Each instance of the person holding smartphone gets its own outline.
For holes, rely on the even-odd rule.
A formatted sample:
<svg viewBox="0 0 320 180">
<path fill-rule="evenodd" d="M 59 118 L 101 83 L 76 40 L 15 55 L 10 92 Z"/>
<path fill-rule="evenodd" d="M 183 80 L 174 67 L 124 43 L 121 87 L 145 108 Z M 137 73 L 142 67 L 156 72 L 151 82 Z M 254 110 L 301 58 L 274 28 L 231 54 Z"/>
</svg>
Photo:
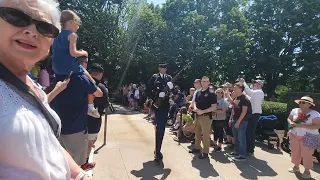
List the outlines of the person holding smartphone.
<svg viewBox="0 0 320 180">
<path fill-rule="evenodd" d="M 48 95 L 36 84 L 27 75 L 35 64 L 42 60 L 48 53 L 54 37 L 57 37 L 61 28 L 60 19 L 59 3 L 55 0 L 37 0 L 33 1 L 23 0 L 0 0 L 0 62 L 2 69 L 0 73 L 4 77 L 2 73 L 6 70 L 5 77 L 11 75 L 11 79 L 15 79 L 16 85 L 11 84 L 0 78 L 0 117 L 1 121 L 0 132 L 0 142 L 1 146 L 0 151 L 1 156 L 0 161 L 1 166 L 0 171 L 1 180 L 23 179 L 42 180 L 66 180 L 75 179 L 88 180 L 92 179 L 87 173 L 83 171 L 70 155 L 60 144 L 57 138 L 59 135 L 62 127 L 60 118 L 57 114 L 49 105 L 50 100 L 57 98 L 68 89 L 73 80 L 72 77 L 69 83 L 64 77 L 56 86 L 56 88 Z M 70 97 L 66 96 L 67 101 L 72 101 Z M 70 114 L 70 107 L 67 108 Z M 58 129 L 53 129 L 53 125 Z M 61 92 L 56 96 L 59 91 Z"/>
<path fill-rule="evenodd" d="M 246 159 L 247 146 L 246 137 L 246 131 L 248 123 L 248 119 L 250 118 L 251 112 L 251 106 L 250 102 L 243 93 L 245 86 L 241 83 L 239 82 L 234 85 L 234 90 L 236 97 L 233 101 L 233 108 L 232 112 L 233 118 L 231 122 L 232 124 L 232 129 L 236 142 L 235 147 L 235 151 L 230 153 L 229 155 L 232 156 L 235 161 L 245 161 Z"/>
</svg>

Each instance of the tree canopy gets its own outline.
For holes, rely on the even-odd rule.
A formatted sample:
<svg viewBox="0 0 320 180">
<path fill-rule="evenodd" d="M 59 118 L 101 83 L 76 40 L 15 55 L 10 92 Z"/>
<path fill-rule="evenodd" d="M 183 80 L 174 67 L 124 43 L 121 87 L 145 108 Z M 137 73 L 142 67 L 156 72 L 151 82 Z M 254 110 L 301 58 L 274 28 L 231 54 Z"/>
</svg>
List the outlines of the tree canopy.
<svg viewBox="0 0 320 180">
<path fill-rule="evenodd" d="M 177 83 L 184 89 L 190 87 L 193 80 L 207 74 L 215 84 L 221 84 L 227 81 L 233 82 L 240 73 L 244 73 L 247 79 L 253 79 L 260 76 L 266 79 L 265 90 L 270 97 L 278 86 L 286 86 L 291 91 L 297 91 L 320 92 L 320 1 L 310 0 L 222 0 L 167 0 L 162 6 L 151 4 L 141 0 L 60 0 L 60 9 L 74 9 L 82 19 L 82 25 L 79 30 L 79 40 L 78 47 L 87 50 L 90 56 L 90 61 L 100 63 L 105 67 L 105 74 L 112 86 L 116 87 L 123 83 L 145 83 L 152 74 L 156 72 L 158 62 L 167 62 L 169 66 L 168 70 L 171 75 L 175 74 L 186 64 L 190 62 L 192 66 L 182 73 Z"/>
</svg>

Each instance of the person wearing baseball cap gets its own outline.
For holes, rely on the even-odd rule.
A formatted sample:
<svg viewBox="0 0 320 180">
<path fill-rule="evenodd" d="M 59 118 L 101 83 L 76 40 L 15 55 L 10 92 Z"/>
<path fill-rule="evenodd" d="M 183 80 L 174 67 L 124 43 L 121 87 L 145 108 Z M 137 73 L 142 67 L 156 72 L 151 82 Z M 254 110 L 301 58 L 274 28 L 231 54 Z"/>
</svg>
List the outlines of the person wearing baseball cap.
<svg viewBox="0 0 320 180">
<path fill-rule="evenodd" d="M 240 78 L 239 81 L 244 84 L 245 90 L 244 88 L 244 93 L 245 91 L 247 97 L 250 101 L 252 109 L 252 114 L 248 121 L 247 129 L 246 132 L 247 150 L 247 154 L 248 156 L 252 156 L 254 152 L 256 135 L 255 132 L 259 119 L 259 118 L 262 113 L 262 106 L 264 99 L 264 93 L 262 90 L 263 85 L 263 81 L 261 80 L 254 80 L 252 89 L 247 85 L 244 79 L 245 78 Z"/>
</svg>

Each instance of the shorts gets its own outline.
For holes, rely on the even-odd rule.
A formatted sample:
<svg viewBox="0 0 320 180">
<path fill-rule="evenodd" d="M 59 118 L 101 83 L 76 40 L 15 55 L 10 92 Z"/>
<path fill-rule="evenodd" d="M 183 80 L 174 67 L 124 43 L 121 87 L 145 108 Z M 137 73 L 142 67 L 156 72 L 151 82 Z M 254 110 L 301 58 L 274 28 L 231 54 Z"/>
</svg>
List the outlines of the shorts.
<svg viewBox="0 0 320 180">
<path fill-rule="evenodd" d="M 88 156 L 87 158 L 88 144 L 88 135 L 86 130 L 77 133 L 71 134 L 61 134 L 59 138 L 59 141 L 62 146 L 71 156 L 78 165 L 82 165 L 86 163 Z"/>
<path fill-rule="evenodd" d="M 97 137 L 98 133 L 94 133 L 96 134 L 88 134 L 88 139 L 89 141 L 93 141 L 97 140 Z"/>
<path fill-rule="evenodd" d="M 102 118 L 101 117 L 99 118 L 95 118 L 91 116 L 88 116 L 88 134 L 98 134 L 100 130 L 102 122 Z"/>
</svg>

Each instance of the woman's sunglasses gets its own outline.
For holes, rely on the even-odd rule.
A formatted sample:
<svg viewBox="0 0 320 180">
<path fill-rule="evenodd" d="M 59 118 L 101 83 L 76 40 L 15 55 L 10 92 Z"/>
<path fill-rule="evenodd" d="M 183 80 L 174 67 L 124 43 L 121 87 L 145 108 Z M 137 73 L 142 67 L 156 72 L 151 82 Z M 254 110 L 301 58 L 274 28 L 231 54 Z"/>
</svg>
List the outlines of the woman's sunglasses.
<svg viewBox="0 0 320 180">
<path fill-rule="evenodd" d="M 306 102 L 300 101 L 299 104 L 306 104 Z"/>
<path fill-rule="evenodd" d="M 19 10 L 13 8 L 5 7 L 0 7 L 0 17 L 5 21 L 13 26 L 18 27 L 26 27 L 32 25 L 30 24 L 35 24 L 37 31 L 42 35 L 49 38 L 54 38 L 58 36 L 59 34 L 59 29 L 53 25 L 47 22 L 36 20 L 30 17 L 30 16 L 23 12 Z"/>
</svg>

